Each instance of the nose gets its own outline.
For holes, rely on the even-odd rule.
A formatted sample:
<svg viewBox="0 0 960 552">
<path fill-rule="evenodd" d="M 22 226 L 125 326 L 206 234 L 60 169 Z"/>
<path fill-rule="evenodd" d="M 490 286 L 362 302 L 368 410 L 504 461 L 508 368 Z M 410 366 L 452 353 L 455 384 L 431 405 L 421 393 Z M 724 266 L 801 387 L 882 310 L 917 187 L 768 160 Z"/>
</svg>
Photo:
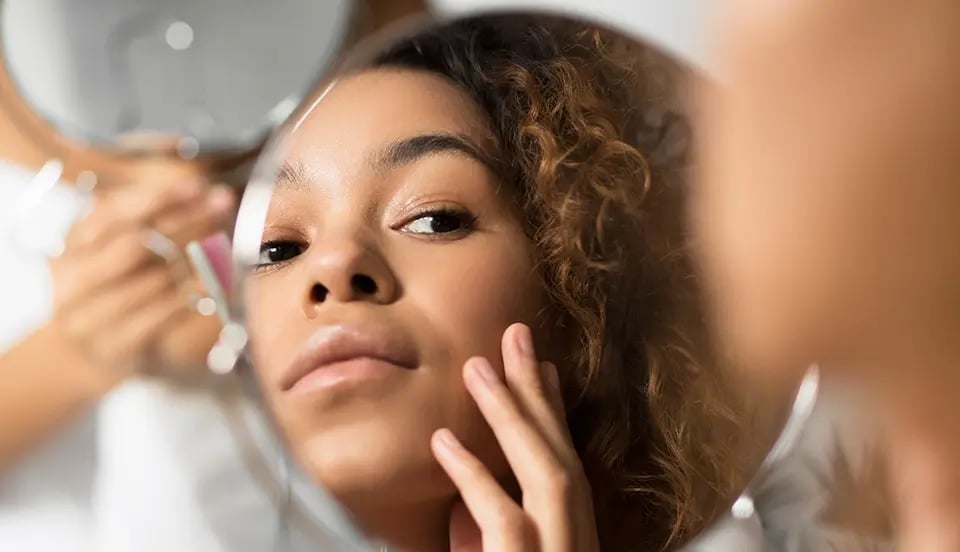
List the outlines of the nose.
<svg viewBox="0 0 960 552">
<path fill-rule="evenodd" d="M 398 290 L 397 281 L 389 265 L 379 251 L 373 246 L 353 238 L 326 239 L 321 243 L 314 243 L 310 252 L 308 274 L 304 296 L 304 309 L 309 316 L 316 312 L 319 306 L 333 302 L 346 303 L 356 301 L 365 301 L 380 304 L 386 304 L 395 300 Z"/>
</svg>

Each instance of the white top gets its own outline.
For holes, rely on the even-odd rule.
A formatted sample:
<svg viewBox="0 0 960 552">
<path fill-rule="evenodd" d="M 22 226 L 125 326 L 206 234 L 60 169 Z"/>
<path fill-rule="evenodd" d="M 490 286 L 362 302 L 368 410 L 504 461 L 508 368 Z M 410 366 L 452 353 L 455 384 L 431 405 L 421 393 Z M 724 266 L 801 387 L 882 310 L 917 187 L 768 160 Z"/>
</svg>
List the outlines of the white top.
<svg viewBox="0 0 960 552">
<path fill-rule="evenodd" d="M 131 380 L 110 393 L 100 404 L 0 476 L 0 549 L 27 552 L 75 552 L 265 551 L 271 548 L 276 510 L 265 492 L 258 487 L 240 462 L 241 453 L 219 404 L 204 391 L 175 391 L 159 381 Z M 51 280 L 44 258 L 20 249 L 11 232 L 15 210 L 34 173 L 0 161 L 0 256 L 3 260 L 0 283 L 0 352 L 48 320 L 51 309 Z M 59 186 L 46 197 L 42 210 L 31 218 L 33 232 L 64 233 L 83 206 L 81 197 L 66 186 Z"/>
<path fill-rule="evenodd" d="M 868 550 L 878 552 L 893 551 L 892 543 L 874 535 L 860 534 L 849 528 L 835 526 L 829 518 L 830 503 L 835 494 L 832 479 L 836 477 L 839 464 L 846 464 L 852 477 L 860 477 L 870 469 L 868 453 L 874 436 L 871 424 L 859 414 L 853 390 L 829 380 L 822 380 L 820 396 L 799 440 L 794 447 L 755 489 L 752 497 L 756 511 L 749 519 L 739 520 L 729 516 L 687 547 L 684 552 L 802 552 L 828 550 Z"/>
</svg>

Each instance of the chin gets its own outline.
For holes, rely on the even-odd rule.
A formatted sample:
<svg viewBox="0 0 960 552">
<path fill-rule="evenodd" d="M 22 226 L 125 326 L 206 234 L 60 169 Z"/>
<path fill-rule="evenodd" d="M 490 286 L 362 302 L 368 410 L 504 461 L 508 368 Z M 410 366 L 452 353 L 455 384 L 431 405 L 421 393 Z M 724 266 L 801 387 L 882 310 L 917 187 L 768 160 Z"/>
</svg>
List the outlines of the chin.
<svg viewBox="0 0 960 552">
<path fill-rule="evenodd" d="M 357 425 L 347 425 L 316 433 L 300 441 L 294 452 L 298 461 L 312 480 L 321 485 L 336 498 L 348 506 L 367 503 L 398 504 L 429 501 L 452 497 L 455 490 L 432 455 L 429 446 L 430 431 L 406 432 L 397 427 L 385 428 L 374 422 Z"/>
</svg>

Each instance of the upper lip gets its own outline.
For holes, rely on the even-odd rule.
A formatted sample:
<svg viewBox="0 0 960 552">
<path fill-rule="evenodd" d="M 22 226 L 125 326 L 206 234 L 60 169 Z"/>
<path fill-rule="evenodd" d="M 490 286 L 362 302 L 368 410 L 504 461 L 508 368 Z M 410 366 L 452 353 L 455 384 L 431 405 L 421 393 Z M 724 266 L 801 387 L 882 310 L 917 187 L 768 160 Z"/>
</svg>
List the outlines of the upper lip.
<svg viewBox="0 0 960 552">
<path fill-rule="evenodd" d="M 415 351 L 408 341 L 398 332 L 382 326 L 329 325 L 320 328 L 307 339 L 288 368 L 282 376 L 281 387 L 284 391 L 291 389 L 298 381 L 313 371 L 335 363 L 361 358 L 373 358 L 391 363 L 403 368 L 414 368 L 416 364 Z"/>
</svg>

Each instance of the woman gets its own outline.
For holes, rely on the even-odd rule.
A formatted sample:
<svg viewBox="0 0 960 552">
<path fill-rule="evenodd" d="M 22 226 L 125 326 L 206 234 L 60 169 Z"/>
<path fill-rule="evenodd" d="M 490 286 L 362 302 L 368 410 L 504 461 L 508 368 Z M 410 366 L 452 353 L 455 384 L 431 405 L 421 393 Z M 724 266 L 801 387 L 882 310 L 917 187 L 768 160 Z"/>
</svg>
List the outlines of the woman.
<svg viewBox="0 0 960 552">
<path fill-rule="evenodd" d="M 338 80 L 298 123 L 288 140 L 263 238 L 261 261 L 249 283 L 253 354 L 265 394 L 295 455 L 309 474 L 337 497 L 365 529 L 402 549 L 416 551 L 472 548 L 482 534 L 484 549 L 607 550 L 659 549 L 687 538 L 709 521 L 738 479 L 733 467 L 735 403 L 723 389 L 702 332 L 697 289 L 686 259 L 680 218 L 683 156 L 669 148 L 679 121 L 650 122 L 651 108 L 670 96 L 667 63 L 602 32 L 549 20 L 513 16 L 457 22 L 400 44 L 369 65 Z"/>
</svg>

